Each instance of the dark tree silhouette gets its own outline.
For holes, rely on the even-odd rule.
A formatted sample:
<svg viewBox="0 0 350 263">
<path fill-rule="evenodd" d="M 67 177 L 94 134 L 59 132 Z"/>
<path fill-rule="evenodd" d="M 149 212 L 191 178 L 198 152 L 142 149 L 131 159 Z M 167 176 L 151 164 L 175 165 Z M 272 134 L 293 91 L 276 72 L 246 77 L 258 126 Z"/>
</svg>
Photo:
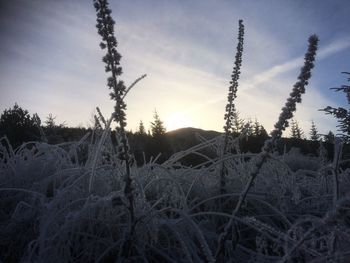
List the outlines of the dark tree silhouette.
<svg viewBox="0 0 350 263">
<path fill-rule="evenodd" d="M 321 110 L 326 112 L 326 114 L 330 114 L 334 116 L 338 121 L 339 125 L 337 125 L 339 131 L 341 132 L 344 139 L 349 140 L 350 136 L 350 109 L 346 109 L 342 107 L 335 108 L 330 106 L 328 106 L 325 108 Z M 348 105 L 350 105 L 350 85 L 342 85 L 341 87 L 331 88 L 332 89 L 336 91 L 341 91 L 345 93 L 347 98 Z M 346 74 L 350 76 L 350 72 L 343 72 L 341 73 Z M 350 82 L 350 78 L 347 78 L 348 82 Z"/>
<path fill-rule="evenodd" d="M 252 136 L 258 137 L 267 138 L 268 136 L 266 129 L 262 126 L 256 118 L 254 124 L 252 124 Z"/>
<path fill-rule="evenodd" d="M 143 123 L 142 120 L 141 120 L 139 124 L 139 127 L 137 133 L 140 135 L 146 135 L 146 131 Z"/>
<path fill-rule="evenodd" d="M 151 122 L 151 128 L 152 136 L 155 137 L 159 137 L 164 135 L 166 131 L 166 127 L 165 129 L 163 122 L 160 118 L 157 112 L 156 110 L 153 117 L 155 121 Z"/>
<path fill-rule="evenodd" d="M 19 146 L 24 142 L 35 140 L 40 140 L 40 132 L 38 126 L 37 128 L 36 120 L 38 117 L 31 116 L 27 110 L 23 109 L 16 103 L 13 108 L 7 109 L 4 110 L 0 117 L 0 137 L 6 136 L 9 140 L 13 147 Z"/>
<path fill-rule="evenodd" d="M 45 122 L 47 128 L 51 128 L 52 129 L 56 127 L 56 121 L 55 123 L 56 115 L 55 117 L 50 113 L 47 118 Z"/>
<path fill-rule="evenodd" d="M 231 123 L 232 135 L 235 136 L 239 136 L 242 132 L 244 128 L 245 124 L 245 120 L 241 118 L 240 118 L 239 114 L 240 115 L 239 111 L 238 111 L 234 108 L 232 111 Z"/>
<path fill-rule="evenodd" d="M 312 121 L 311 125 L 310 134 L 309 132 L 310 136 L 310 140 L 314 141 L 318 141 L 320 137 L 320 134 L 319 136 L 317 128 L 316 126 L 314 122 L 315 121 Z"/>
<path fill-rule="evenodd" d="M 154 158 L 160 154 L 161 154 L 159 158 L 158 159 L 158 163 L 160 163 L 166 160 L 167 160 L 170 155 L 171 151 L 169 144 L 165 135 L 166 131 L 166 129 L 164 125 L 157 112 L 156 110 L 153 116 L 154 120 L 151 124 L 151 136 L 150 140 L 147 141 L 146 148 L 147 155 L 148 161 L 151 157 Z"/>
<path fill-rule="evenodd" d="M 304 133 L 300 127 L 299 126 L 298 122 L 296 120 L 292 120 L 291 123 L 291 138 L 296 139 L 302 139 Z"/>
</svg>

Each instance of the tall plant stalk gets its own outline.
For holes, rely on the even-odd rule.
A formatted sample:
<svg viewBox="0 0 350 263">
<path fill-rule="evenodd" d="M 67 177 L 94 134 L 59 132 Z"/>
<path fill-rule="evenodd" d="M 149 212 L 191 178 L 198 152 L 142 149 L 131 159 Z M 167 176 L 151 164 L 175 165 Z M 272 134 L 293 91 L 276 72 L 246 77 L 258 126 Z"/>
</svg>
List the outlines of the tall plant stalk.
<svg viewBox="0 0 350 263">
<path fill-rule="evenodd" d="M 298 77 L 298 81 L 294 84 L 293 89 L 284 107 L 283 108 L 278 120 L 274 127 L 274 129 L 271 133 L 271 138 L 265 141 L 264 145 L 260 154 L 257 155 L 252 161 L 253 169 L 250 173 L 250 178 L 240 196 L 235 208 L 232 213 L 232 216 L 226 225 L 223 232 L 219 236 L 216 254 L 217 259 L 223 256 L 224 245 L 234 222 L 234 218 L 240 209 L 261 168 L 272 149 L 277 139 L 281 137 L 283 131 L 288 127 L 289 123 L 288 121 L 293 117 L 293 114 L 296 110 L 296 104 L 301 102 L 301 95 L 305 93 L 305 88 L 308 84 L 311 76 L 311 71 L 314 66 L 318 42 L 318 37 L 315 35 L 311 35 L 308 41 L 308 49 L 304 58 L 304 64 Z"/>
<path fill-rule="evenodd" d="M 341 138 L 337 137 L 335 137 L 334 144 L 334 154 L 332 167 L 333 179 L 333 204 L 335 208 L 339 197 L 339 176 L 338 174 L 339 166 L 341 158 L 343 146 L 343 142 Z"/>
<path fill-rule="evenodd" d="M 244 38 L 244 29 L 243 20 L 239 20 L 239 28 L 237 49 L 235 59 L 234 67 L 231 76 L 230 84 L 227 100 L 228 98 L 228 102 L 225 109 L 225 113 L 224 118 L 225 122 L 224 131 L 225 131 L 223 144 L 222 149 L 221 158 L 224 156 L 228 149 L 228 143 L 229 137 L 233 134 L 232 125 L 233 127 L 233 122 L 236 112 L 235 106 L 233 102 L 237 95 L 236 95 L 238 87 L 238 82 L 240 75 L 240 70 L 242 62 L 242 58 Z M 226 171 L 225 162 L 222 162 L 220 169 L 220 194 L 225 194 L 225 188 L 226 182 L 225 177 L 227 172 Z"/>
<path fill-rule="evenodd" d="M 119 80 L 118 77 L 123 73 L 120 64 L 121 55 L 117 52 L 117 41 L 114 35 L 114 26 L 115 22 L 111 16 L 111 10 L 109 9 L 107 0 L 93 0 L 97 15 L 97 29 L 102 38 L 100 45 L 101 49 L 106 49 L 106 54 L 102 60 L 106 64 L 105 71 L 110 74 L 107 80 L 107 85 L 111 91 L 110 96 L 112 100 L 115 100 L 114 112 L 111 117 L 119 124 L 118 131 L 120 138 L 120 145 L 118 154 L 119 158 L 125 162 L 124 187 L 124 193 L 128 201 L 128 205 L 127 206 L 129 211 L 131 226 L 135 220 L 134 205 L 134 200 L 132 188 L 132 180 L 130 170 L 130 166 L 131 158 L 129 152 L 129 147 L 125 131 L 126 123 L 126 105 L 124 101 L 124 97 L 128 91 L 125 86 L 123 81 Z M 127 243 L 125 251 L 130 249 L 129 242 L 124 242 Z"/>
</svg>

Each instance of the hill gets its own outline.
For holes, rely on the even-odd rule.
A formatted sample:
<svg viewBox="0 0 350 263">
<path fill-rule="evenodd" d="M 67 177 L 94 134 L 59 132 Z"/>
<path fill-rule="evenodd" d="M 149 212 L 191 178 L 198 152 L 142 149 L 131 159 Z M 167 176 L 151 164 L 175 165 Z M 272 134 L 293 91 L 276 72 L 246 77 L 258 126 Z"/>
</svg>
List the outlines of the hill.
<svg viewBox="0 0 350 263">
<path fill-rule="evenodd" d="M 216 131 L 208 130 L 197 129 L 199 128 L 185 127 L 187 128 L 182 128 L 168 132 L 165 135 L 169 144 L 170 144 L 173 153 L 175 153 L 187 149 L 200 143 L 202 141 L 198 138 L 202 137 L 208 140 L 220 135 L 220 134 L 222 134 Z"/>
</svg>

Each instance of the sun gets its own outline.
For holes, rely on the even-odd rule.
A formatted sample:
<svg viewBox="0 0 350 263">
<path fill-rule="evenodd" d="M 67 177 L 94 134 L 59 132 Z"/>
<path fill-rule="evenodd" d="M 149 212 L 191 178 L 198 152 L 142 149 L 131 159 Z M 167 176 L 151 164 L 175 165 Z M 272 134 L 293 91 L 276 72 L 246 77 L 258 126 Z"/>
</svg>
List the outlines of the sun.
<svg viewBox="0 0 350 263">
<path fill-rule="evenodd" d="M 176 112 L 172 114 L 167 116 L 165 119 L 164 123 L 167 130 L 168 131 L 175 130 L 181 128 L 188 127 L 192 127 L 193 125 L 193 121 L 187 116 L 182 112 Z"/>
</svg>

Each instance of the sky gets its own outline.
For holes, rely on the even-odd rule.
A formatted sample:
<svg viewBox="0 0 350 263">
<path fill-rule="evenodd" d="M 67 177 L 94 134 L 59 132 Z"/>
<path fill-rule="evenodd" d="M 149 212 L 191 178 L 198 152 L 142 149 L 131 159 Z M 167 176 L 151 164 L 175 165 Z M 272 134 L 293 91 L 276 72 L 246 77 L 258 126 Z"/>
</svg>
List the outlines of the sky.
<svg viewBox="0 0 350 263">
<path fill-rule="evenodd" d="M 307 136 L 313 119 L 320 133 L 324 134 L 331 130 L 336 131 L 336 119 L 318 110 L 328 106 L 347 106 L 345 95 L 329 89 L 346 83 L 346 77 L 341 71 L 349 71 L 350 45 L 350 28 L 349 24 L 350 2 L 346 0 L 268 0 L 264 1 L 242 0 L 117 0 L 110 0 L 110 7 L 116 24 L 115 28 L 123 71 L 121 78 L 128 85 L 143 74 L 148 75 L 132 89 L 126 97 L 127 109 L 127 129 L 135 131 L 141 119 L 148 130 L 156 109 L 168 130 L 184 127 L 223 131 L 225 106 L 236 51 L 239 19 L 243 19 L 245 27 L 243 59 L 237 97 L 234 102 L 241 118 L 260 121 L 267 131 L 271 131 L 298 76 L 307 47 L 307 38 L 316 33 L 320 39 L 317 57 L 310 84 L 297 107 L 295 118 Z M 101 59 L 105 52 L 99 49 L 100 38 L 95 27 L 96 19 L 92 1 L 82 0 L 0 0 L 0 111 L 12 107 L 15 103 L 33 113 L 38 113 L 43 122 L 50 113 L 56 117 L 56 121 L 71 126 L 89 126 L 97 105 L 107 119 L 112 114 L 114 102 L 109 99 L 109 91 L 106 85 L 107 76 Z"/>
</svg>

